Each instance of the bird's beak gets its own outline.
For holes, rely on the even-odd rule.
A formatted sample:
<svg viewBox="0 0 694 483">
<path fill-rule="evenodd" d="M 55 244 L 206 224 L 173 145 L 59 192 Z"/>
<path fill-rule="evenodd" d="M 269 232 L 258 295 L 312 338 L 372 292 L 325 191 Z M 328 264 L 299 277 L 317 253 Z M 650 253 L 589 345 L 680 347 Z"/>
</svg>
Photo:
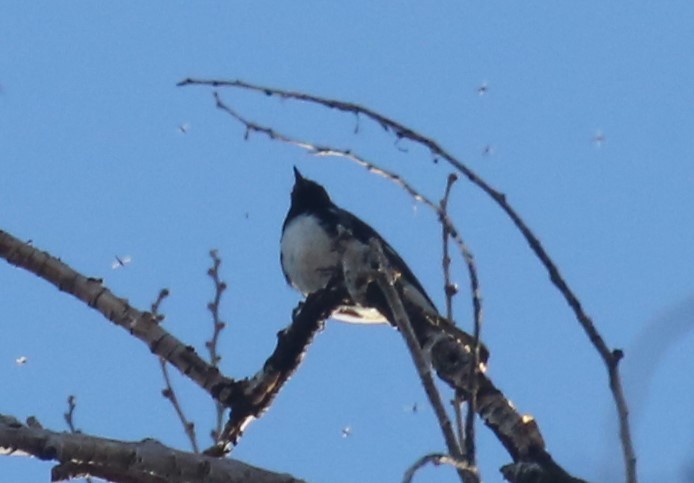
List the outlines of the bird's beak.
<svg viewBox="0 0 694 483">
<path fill-rule="evenodd" d="M 295 182 L 297 182 L 297 183 L 304 180 L 304 178 L 296 167 L 294 166 L 293 168 L 295 176 Z"/>
</svg>

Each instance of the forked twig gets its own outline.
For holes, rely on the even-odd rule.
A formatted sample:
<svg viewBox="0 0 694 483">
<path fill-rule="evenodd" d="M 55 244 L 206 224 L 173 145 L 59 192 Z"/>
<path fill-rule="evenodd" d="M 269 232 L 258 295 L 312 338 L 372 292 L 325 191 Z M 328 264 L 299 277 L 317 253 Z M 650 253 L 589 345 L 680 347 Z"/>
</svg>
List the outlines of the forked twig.
<svg viewBox="0 0 694 483">
<path fill-rule="evenodd" d="M 69 395 L 67 400 L 68 404 L 68 409 L 66 413 L 64 413 L 64 418 L 67 425 L 71 433 L 78 434 L 82 432 L 78 429 L 74 423 L 74 412 L 76 408 L 76 397 L 73 395 Z"/>
<path fill-rule="evenodd" d="M 162 391 L 162 396 L 169 400 L 175 411 L 187 437 L 189 440 L 194 453 L 199 453 L 199 449 L 195 431 L 195 424 L 186 417 L 172 384 L 167 362 L 163 357 L 159 357 L 160 368 L 165 382 L 165 387 Z M 157 298 L 151 306 L 151 314 L 160 324 L 164 319 L 164 315 L 160 313 L 159 309 L 164 300 L 169 294 L 168 289 L 162 289 L 159 293 Z"/>
<path fill-rule="evenodd" d="M 68 411 L 64 414 L 64 418 L 69 429 L 71 434 L 82 434 L 81 430 L 77 429 L 74 420 L 74 414 L 76 407 L 76 397 L 73 395 L 69 395 L 67 400 L 68 404 Z M 93 481 L 91 477 L 84 477 L 86 483 L 92 483 Z"/>
<path fill-rule="evenodd" d="M 214 284 L 215 288 L 215 295 L 213 301 L 208 304 L 208 309 L 211 313 L 213 325 L 213 331 L 211 339 L 204 343 L 209 352 L 210 364 L 217 369 L 221 360 L 218 350 L 218 343 L 222 330 L 226 327 L 226 323 L 221 320 L 220 313 L 220 307 L 222 295 L 227 288 L 226 282 L 222 281 L 219 273 L 219 269 L 221 265 L 221 260 L 218 254 L 217 250 L 210 250 L 210 256 L 214 265 L 207 272 Z M 211 433 L 213 441 L 217 441 L 222 430 L 225 407 L 217 400 L 215 400 L 215 426 Z"/>
</svg>

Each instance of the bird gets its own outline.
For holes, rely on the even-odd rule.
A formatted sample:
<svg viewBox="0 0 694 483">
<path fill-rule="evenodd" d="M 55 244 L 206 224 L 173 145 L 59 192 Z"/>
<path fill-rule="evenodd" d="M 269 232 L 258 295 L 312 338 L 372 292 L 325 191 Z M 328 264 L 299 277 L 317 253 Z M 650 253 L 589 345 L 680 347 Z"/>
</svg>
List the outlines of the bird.
<svg viewBox="0 0 694 483">
<path fill-rule="evenodd" d="M 330 315 L 337 320 L 352 323 L 372 324 L 387 323 L 397 327 L 385 296 L 376 283 L 367 283 L 361 294 L 348 282 L 350 266 L 359 267 L 359 263 L 368 263 L 369 243 L 374 239 L 379 242 L 388 263 L 396 274 L 402 297 L 407 300 L 409 307 L 418 307 L 418 313 L 408 313 L 409 317 L 428 324 L 440 327 L 471 349 L 474 345 L 474 338 L 454 325 L 451 321 L 440 315 L 433 302 L 418 279 L 402 258 L 378 232 L 351 212 L 337 206 L 323 186 L 305 177 L 294 167 L 295 183 L 291 193 L 291 203 L 283 224 L 280 242 L 280 264 L 287 283 L 305 296 L 327 287 L 336 280 L 342 280 L 345 284 L 350 297 Z M 487 348 L 480 345 L 480 361 L 485 362 L 488 356 Z"/>
</svg>

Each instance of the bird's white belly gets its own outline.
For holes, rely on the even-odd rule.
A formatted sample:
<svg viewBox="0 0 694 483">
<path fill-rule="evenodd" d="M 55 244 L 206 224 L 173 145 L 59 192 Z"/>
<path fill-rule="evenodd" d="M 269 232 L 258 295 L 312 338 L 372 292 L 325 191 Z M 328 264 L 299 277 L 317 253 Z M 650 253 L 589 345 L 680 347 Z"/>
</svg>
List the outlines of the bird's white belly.
<svg viewBox="0 0 694 483">
<path fill-rule="evenodd" d="M 281 243 L 281 250 L 284 269 L 295 287 L 305 295 L 326 287 L 331 278 L 339 266 L 339 254 L 331 238 L 320 225 L 314 217 L 309 215 L 303 215 L 296 218 L 286 227 Z"/>
<path fill-rule="evenodd" d="M 283 267 L 294 287 L 306 295 L 326 287 L 338 270 L 342 271 L 341 260 L 341 250 L 312 215 L 302 215 L 291 221 L 285 229 L 281 242 L 281 250 Z M 382 323 L 386 321 L 379 311 L 372 308 L 353 306 L 341 306 L 332 314 L 333 318 L 346 322 L 355 323 Z"/>
</svg>

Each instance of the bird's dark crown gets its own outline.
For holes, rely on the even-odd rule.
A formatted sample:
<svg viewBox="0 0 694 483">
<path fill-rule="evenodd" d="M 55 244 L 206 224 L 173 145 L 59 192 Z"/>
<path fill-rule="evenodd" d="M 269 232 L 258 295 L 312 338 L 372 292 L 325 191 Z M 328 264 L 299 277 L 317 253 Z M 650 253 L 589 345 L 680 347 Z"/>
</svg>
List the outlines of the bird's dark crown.
<svg viewBox="0 0 694 483">
<path fill-rule="evenodd" d="M 333 204 L 325 188 L 319 184 L 313 181 L 303 177 L 296 167 L 294 167 L 295 183 L 291 195 L 291 210 L 296 213 L 318 211 L 328 208 Z"/>
</svg>

